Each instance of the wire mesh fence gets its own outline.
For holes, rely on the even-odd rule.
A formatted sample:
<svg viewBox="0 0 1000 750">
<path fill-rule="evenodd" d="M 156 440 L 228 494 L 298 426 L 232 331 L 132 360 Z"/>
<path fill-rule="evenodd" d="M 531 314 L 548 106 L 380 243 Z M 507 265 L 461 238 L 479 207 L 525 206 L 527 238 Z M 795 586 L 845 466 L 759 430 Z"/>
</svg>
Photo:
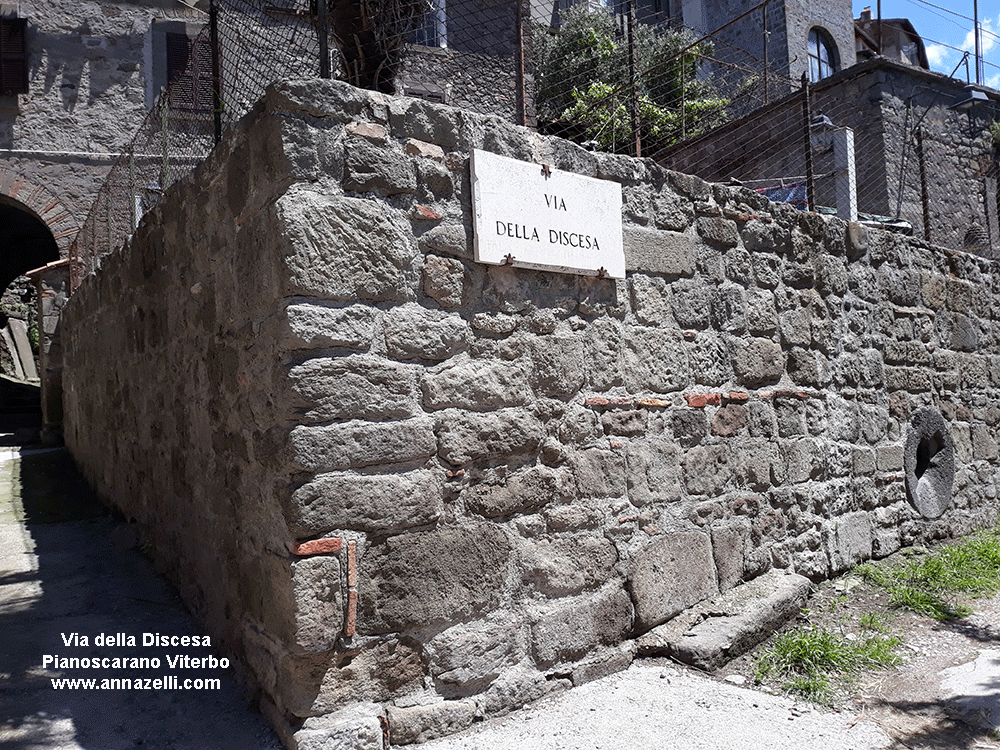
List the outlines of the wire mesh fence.
<svg viewBox="0 0 1000 750">
<path fill-rule="evenodd" d="M 864 220 L 921 236 L 933 243 L 989 255 L 1000 246 L 996 218 L 998 202 L 996 158 L 984 130 L 997 102 L 975 111 L 950 110 L 959 82 L 875 59 L 813 84 L 789 77 L 789 48 L 768 40 L 778 19 L 775 3 L 757 4 L 706 36 L 684 28 L 665 9 L 674 4 L 629 0 L 386 0 L 344 3 L 327 0 L 214 0 L 201 34 L 167 49 L 172 79 L 103 185 L 73 249 L 73 285 L 99 266 L 101 257 L 122 244 L 163 191 L 205 157 L 222 130 L 240 118 L 275 80 L 329 75 L 388 93 L 419 97 L 508 119 L 601 150 L 653 157 L 667 167 L 718 182 L 736 181 L 796 206 Z"/>
<path fill-rule="evenodd" d="M 244 115 L 272 82 L 285 78 L 316 77 L 320 71 L 320 45 L 311 0 L 219 0 L 204 16 L 204 26 L 197 35 L 167 34 L 165 48 L 168 85 L 161 91 L 140 127 L 112 166 L 71 249 L 71 287 L 76 288 L 85 276 L 96 271 L 102 258 L 122 245 L 133 233 L 143 215 L 158 202 L 168 187 L 191 172 L 207 155 L 223 130 Z"/>
</svg>

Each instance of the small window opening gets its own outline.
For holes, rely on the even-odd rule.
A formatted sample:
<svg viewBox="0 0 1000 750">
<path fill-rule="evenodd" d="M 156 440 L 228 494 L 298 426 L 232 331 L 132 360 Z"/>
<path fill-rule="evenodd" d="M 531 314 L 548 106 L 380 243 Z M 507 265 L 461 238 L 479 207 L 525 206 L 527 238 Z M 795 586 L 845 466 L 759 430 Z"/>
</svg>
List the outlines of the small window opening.
<svg viewBox="0 0 1000 750">
<path fill-rule="evenodd" d="M 808 38 L 809 77 L 811 81 L 815 82 L 827 77 L 836 72 L 838 67 L 836 49 L 835 45 L 827 32 L 817 27 L 809 31 Z"/>
<path fill-rule="evenodd" d="M 28 56 L 26 39 L 27 35 L 27 19 L 11 18 L 0 18 L 0 95 L 9 96 L 28 93 Z"/>
</svg>

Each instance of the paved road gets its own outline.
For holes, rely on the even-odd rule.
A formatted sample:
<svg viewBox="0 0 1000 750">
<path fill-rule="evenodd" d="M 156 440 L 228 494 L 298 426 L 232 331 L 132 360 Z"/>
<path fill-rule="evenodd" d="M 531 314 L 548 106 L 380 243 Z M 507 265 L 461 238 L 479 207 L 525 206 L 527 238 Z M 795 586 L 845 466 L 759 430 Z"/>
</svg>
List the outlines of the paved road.
<svg viewBox="0 0 1000 750">
<path fill-rule="evenodd" d="M 140 552 L 115 546 L 117 523 L 109 517 L 76 473 L 66 451 L 22 451 L 0 447 L 0 750 L 133 750 L 138 747 L 185 750 L 277 750 L 281 746 L 252 705 L 253 701 L 236 687 L 232 669 L 171 669 L 166 658 L 219 656 L 213 648 L 141 647 L 143 633 L 179 636 L 199 634 L 176 594 Z M 57 668 L 54 658 L 143 658 L 160 659 L 160 668 Z M 128 690 L 54 689 L 53 678 L 132 679 Z M 220 689 L 157 689 L 155 681 L 167 675 L 183 679 L 221 679 Z M 136 646 L 117 645 L 117 634 L 136 637 Z M 96 645 L 100 634 L 114 635 L 115 645 Z"/>
</svg>

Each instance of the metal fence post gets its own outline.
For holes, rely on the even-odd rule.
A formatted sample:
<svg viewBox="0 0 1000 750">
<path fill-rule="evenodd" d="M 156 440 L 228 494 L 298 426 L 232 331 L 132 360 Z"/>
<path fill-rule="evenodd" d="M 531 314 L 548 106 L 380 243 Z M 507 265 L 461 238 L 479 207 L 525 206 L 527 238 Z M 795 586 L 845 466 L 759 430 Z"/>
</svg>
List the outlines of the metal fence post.
<svg viewBox="0 0 1000 750">
<path fill-rule="evenodd" d="M 316 0 L 317 18 L 317 31 L 319 44 L 320 68 L 320 77 L 326 79 L 331 78 L 330 59 L 328 41 L 328 7 L 327 0 Z"/>
<path fill-rule="evenodd" d="M 216 0 L 210 0 L 210 38 L 212 58 L 213 104 L 214 130 L 214 140 L 217 145 L 222 137 L 222 106 L 220 64 L 220 55 L 217 12 Z"/>
<path fill-rule="evenodd" d="M 809 96 L 809 82 L 806 72 L 802 72 L 801 80 L 803 101 L 802 105 L 803 121 L 803 143 L 806 171 L 807 193 L 808 210 L 815 211 L 815 193 L 811 137 L 811 116 Z"/>
<path fill-rule="evenodd" d="M 627 29 L 629 64 L 630 90 L 630 112 L 631 128 L 634 140 L 634 156 L 641 157 L 641 141 L 637 94 L 637 80 L 634 37 L 634 31 L 635 15 L 634 0 L 627 0 Z"/>
</svg>

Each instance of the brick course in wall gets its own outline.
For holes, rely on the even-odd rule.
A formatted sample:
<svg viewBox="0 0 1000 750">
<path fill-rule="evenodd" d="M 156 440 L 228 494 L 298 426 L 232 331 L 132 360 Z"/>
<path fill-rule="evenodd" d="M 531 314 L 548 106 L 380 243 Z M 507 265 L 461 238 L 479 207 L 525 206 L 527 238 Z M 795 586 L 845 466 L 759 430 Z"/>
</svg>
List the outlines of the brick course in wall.
<svg viewBox="0 0 1000 750">
<path fill-rule="evenodd" d="M 996 521 L 999 342 L 995 319 L 1000 281 L 990 261 L 769 203 L 751 191 L 712 184 L 636 159 L 595 153 L 483 116 L 405 98 L 388 98 L 327 80 L 278 84 L 200 168 L 147 216 L 127 248 L 108 257 L 71 299 L 64 314 L 66 441 L 89 481 L 136 525 L 207 630 L 241 661 L 290 747 L 324 740 L 361 748 L 425 740 L 629 664 L 635 636 L 699 601 L 777 568 L 820 579 L 915 542 L 960 535 Z M 616 281 L 473 262 L 469 152 L 473 147 L 623 184 L 627 279 Z M 906 496 L 903 455 L 911 416 L 922 407 L 938 408 L 955 442 L 953 502 L 938 519 L 923 519 Z"/>
</svg>

